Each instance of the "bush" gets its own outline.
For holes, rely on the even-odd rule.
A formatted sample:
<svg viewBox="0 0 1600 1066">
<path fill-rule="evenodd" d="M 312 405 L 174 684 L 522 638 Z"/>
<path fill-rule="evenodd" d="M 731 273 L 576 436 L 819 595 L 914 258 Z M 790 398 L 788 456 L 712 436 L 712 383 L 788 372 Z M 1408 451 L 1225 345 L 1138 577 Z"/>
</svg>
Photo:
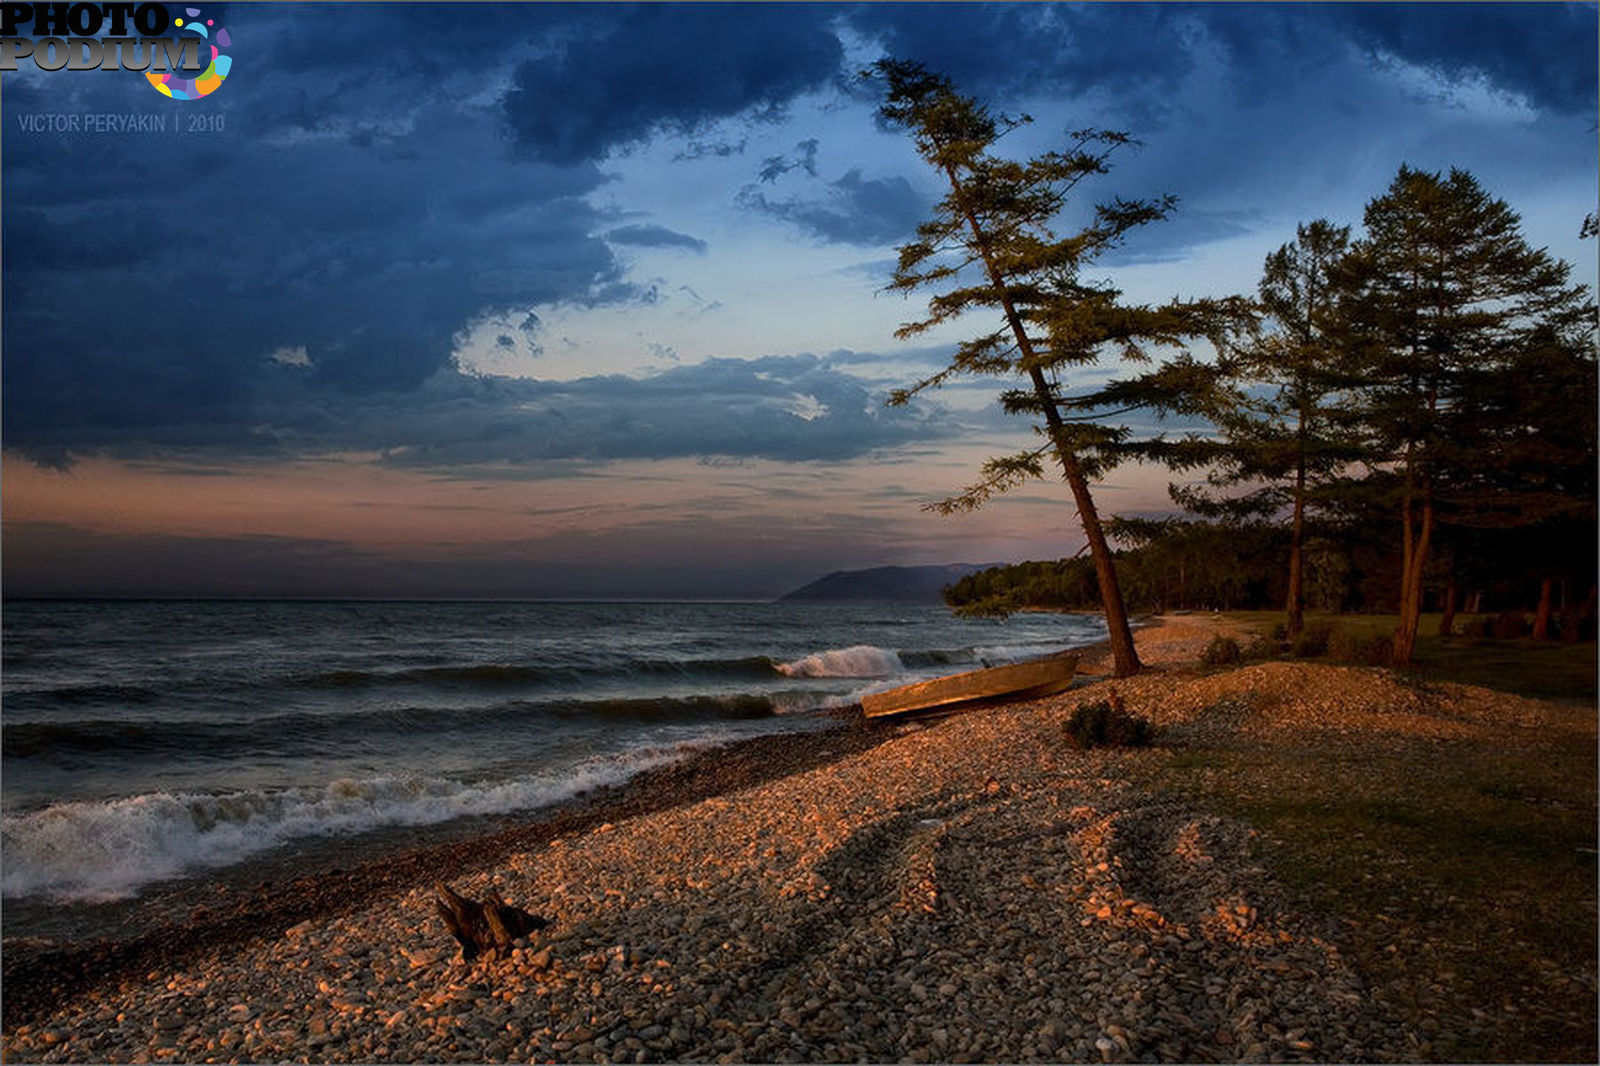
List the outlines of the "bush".
<svg viewBox="0 0 1600 1066">
<path fill-rule="evenodd" d="M 1201 654 L 1200 663 L 1205 666 L 1219 666 L 1237 663 L 1243 658 L 1240 646 L 1233 638 L 1219 635 L 1213 638 Z"/>
<path fill-rule="evenodd" d="M 1393 639 L 1389 636 L 1378 636 L 1371 638 L 1358 648 L 1358 662 L 1364 665 L 1373 666 L 1387 666 L 1391 664 L 1393 657 Z"/>
<path fill-rule="evenodd" d="M 1305 626 L 1291 645 L 1291 653 L 1296 657 L 1304 658 L 1321 656 L 1327 653 L 1329 640 L 1334 628 L 1327 622 L 1317 622 Z"/>
<path fill-rule="evenodd" d="M 1243 656 L 1247 659 L 1261 659 L 1272 658 L 1278 655 L 1282 649 L 1282 640 L 1257 635 L 1243 650 Z"/>
<path fill-rule="evenodd" d="M 1393 652 L 1393 637 L 1386 635 L 1378 635 L 1364 638 L 1342 627 L 1334 626 L 1327 637 L 1327 653 L 1330 658 L 1340 662 L 1371 666 L 1386 666 L 1391 663 Z"/>
<path fill-rule="evenodd" d="M 1287 640 L 1287 625 L 1281 622 L 1275 624 L 1270 634 L 1270 639 L 1281 642 Z"/>
<path fill-rule="evenodd" d="M 1506 611 L 1495 617 L 1492 624 L 1491 635 L 1497 639 L 1517 639 L 1523 637 L 1528 631 L 1525 615 L 1519 611 Z"/>
<path fill-rule="evenodd" d="M 1341 626 L 1335 625 L 1329 628 L 1325 643 L 1325 649 L 1328 657 L 1340 662 L 1352 663 L 1358 660 L 1360 641 L 1351 631 Z"/>
<path fill-rule="evenodd" d="M 1108 747 L 1143 747 L 1149 744 L 1153 735 L 1151 723 L 1146 719 L 1126 713 L 1120 699 L 1114 695 L 1108 700 L 1081 706 L 1074 711 L 1066 726 L 1069 739 L 1079 748 Z"/>
</svg>

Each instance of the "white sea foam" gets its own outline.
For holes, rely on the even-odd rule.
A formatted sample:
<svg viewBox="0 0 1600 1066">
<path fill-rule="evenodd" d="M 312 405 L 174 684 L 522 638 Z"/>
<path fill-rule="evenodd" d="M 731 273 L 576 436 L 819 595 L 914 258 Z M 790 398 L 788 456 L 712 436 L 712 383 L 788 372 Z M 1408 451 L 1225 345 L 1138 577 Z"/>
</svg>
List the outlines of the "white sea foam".
<svg viewBox="0 0 1600 1066">
<path fill-rule="evenodd" d="M 896 652 L 865 644 L 842 649 L 832 649 L 776 666 L 779 672 L 790 677 L 825 678 L 872 678 L 893 676 L 904 672 L 905 668 Z"/>
<path fill-rule="evenodd" d="M 981 646 L 974 649 L 974 656 L 977 661 L 994 665 L 1014 663 L 1043 656 L 1062 650 L 1066 646 L 1060 643 L 1053 642 L 1048 644 L 1041 643 L 1022 645 L 1009 645 Z"/>
<path fill-rule="evenodd" d="M 595 787 L 618 783 L 642 771 L 687 757 L 700 745 L 684 744 L 649 748 L 591 760 L 564 775 L 472 784 L 436 778 L 398 777 L 335 781 L 324 787 L 250 791 L 218 795 L 152 793 L 111 801 L 63 803 L 3 820 L 3 895 L 8 898 L 42 896 L 64 902 L 96 902 L 131 897 L 143 886 L 199 869 L 223 867 L 297 837 L 349 834 L 385 827 L 436 824 L 463 816 L 496 814 L 548 806 Z"/>
</svg>

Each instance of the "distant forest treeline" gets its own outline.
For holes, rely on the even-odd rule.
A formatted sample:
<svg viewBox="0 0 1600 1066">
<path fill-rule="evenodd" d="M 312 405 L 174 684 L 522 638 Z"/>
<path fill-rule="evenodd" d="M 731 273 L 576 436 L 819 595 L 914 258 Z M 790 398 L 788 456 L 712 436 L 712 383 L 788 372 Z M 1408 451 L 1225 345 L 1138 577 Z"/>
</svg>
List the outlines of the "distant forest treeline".
<svg viewBox="0 0 1600 1066">
<path fill-rule="evenodd" d="M 1176 520 L 1122 520 L 1111 523 L 1114 536 L 1126 546 L 1115 554 L 1129 608 L 1135 611 L 1281 609 L 1288 591 L 1283 561 L 1289 546 L 1289 530 L 1277 524 Z M 1443 613 L 1452 597 L 1462 614 L 1526 613 L 1529 629 L 1538 624 L 1542 604 L 1546 618 L 1541 635 L 1594 638 L 1593 574 L 1573 572 L 1550 587 L 1548 603 L 1543 603 L 1541 575 L 1549 557 L 1530 557 L 1518 547 L 1516 531 L 1493 531 L 1450 546 L 1438 559 L 1427 609 Z M 1393 531 L 1371 524 L 1321 530 L 1309 539 L 1305 555 L 1304 599 L 1312 611 L 1394 613 L 1398 607 L 1398 563 L 1388 543 Z M 962 613 L 984 615 L 1031 609 L 1100 610 L 1100 601 L 1093 563 L 1082 557 L 996 566 L 966 576 L 943 588 L 945 603 Z M 1579 523 L 1567 532 L 1576 555 L 1593 542 L 1593 529 Z"/>
</svg>

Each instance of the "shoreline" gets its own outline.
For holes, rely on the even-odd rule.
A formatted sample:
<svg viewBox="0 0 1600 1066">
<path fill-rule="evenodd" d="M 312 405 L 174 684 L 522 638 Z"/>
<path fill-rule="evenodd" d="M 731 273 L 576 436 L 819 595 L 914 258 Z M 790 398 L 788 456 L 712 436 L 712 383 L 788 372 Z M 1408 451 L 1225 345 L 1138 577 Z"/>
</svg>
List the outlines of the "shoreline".
<svg viewBox="0 0 1600 1066">
<path fill-rule="evenodd" d="M 5 1030 L 33 1022 L 71 1001 L 162 964 L 173 964 L 278 932 L 303 922 L 324 920 L 353 912 L 386 895 L 482 872 L 508 855 L 629 818 L 718 797 L 870 750 L 904 730 L 924 727 L 913 720 L 870 721 L 859 717 L 857 705 L 824 712 L 840 720 L 834 727 L 754 737 L 696 752 L 681 761 L 643 771 L 630 779 L 533 811 L 479 818 L 500 827 L 487 829 L 431 827 L 445 839 L 419 844 L 398 842 L 347 868 L 327 862 L 290 865 L 293 875 L 279 883 L 242 874 L 198 877 L 144 902 L 148 912 L 134 920 L 132 934 L 54 940 L 47 937 L 6 937 L 0 968 Z M 1102 640 L 1083 645 L 1075 688 L 1103 682 L 1110 676 L 1110 641 Z M 1173 621 L 1161 615 L 1133 619 L 1143 653 L 1151 635 Z M 266 860 L 270 871 L 285 864 Z"/>
<path fill-rule="evenodd" d="M 1447 832 L 1475 804 L 1480 828 L 1529 824 L 1557 860 L 1569 842 L 1593 846 L 1592 827 L 1559 828 L 1593 778 L 1571 747 L 1594 742 L 1595 711 L 1451 683 L 1423 684 L 1391 671 L 1274 658 L 1206 671 L 1194 659 L 1228 619 L 1162 616 L 1136 631 L 1142 674 L 960 715 L 773 737 L 716 750 L 593 795 L 549 817 L 437 848 L 411 850 L 385 866 L 278 887 L 234 919 L 199 924 L 188 941 L 146 945 L 144 960 L 78 959 L 120 970 L 80 984 L 56 958 L 37 988 L 13 988 L 7 950 L 5 1061 L 767 1061 L 1389 1061 L 1545 1058 L 1592 1062 L 1595 968 L 1567 948 L 1593 933 L 1592 880 L 1560 900 L 1545 899 L 1539 863 L 1503 848 L 1493 881 L 1432 883 L 1415 859 L 1479 865 Z M 434 911 L 432 881 L 479 900 L 492 892 L 550 923 L 508 952 L 464 962 Z M 1066 736 L 1075 709 L 1113 696 L 1158 729 L 1153 747 L 1080 750 Z M 1482 785 L 1559 752 L 1573 768 L 1555 808 L 1527 806 L 1522 786 Z M 1503 933 L 1527 939 L 1492 948 L 1506 891 L 1567 931 L 1545 946 L 1529 921 Z M 1363 831 L 1326 840 L 1269 815 L 1287 802 L 1345 833 L 1347 808 Z M 1423 829 L 1380 816 L 1421 801 L 1433 812 Z"/>
<path fill-rule="evenodd" d="M 126 937 L 100 937 L 36 945 L 33 938 L 6 938 L 0 987 L 4 990 L 4 1028 L 30 1022 L 64 1003 L 158 964 L 171 964 L 263 936 L 271 936 L 301 922 L 324 920 L 354 911 L 383 896 L 479 873 L 516 850 L 543 846 L 559 838 L 580 835 L 607 824 L 708 799 L 802 771 L 874 747 L 894 734 L 895 726 L 872 726 L 842 718 L 836 727 L 754 737 L 692 753 L 681 761 L 646 770 L 631 778 L 535 811 L 479 819 L 504 826 L 488 830 L 459 829 L 462 838 L 418 845 L 398 844 L 348 869 L 332 865 L 276 884 L 270 881 L 235 891 L 208 906 L 196 902 L 184 920 L 145 919 L 146 928 Z M 201 877 L 175 895 L 196 900 L 220 879 Z"/>
</svg>

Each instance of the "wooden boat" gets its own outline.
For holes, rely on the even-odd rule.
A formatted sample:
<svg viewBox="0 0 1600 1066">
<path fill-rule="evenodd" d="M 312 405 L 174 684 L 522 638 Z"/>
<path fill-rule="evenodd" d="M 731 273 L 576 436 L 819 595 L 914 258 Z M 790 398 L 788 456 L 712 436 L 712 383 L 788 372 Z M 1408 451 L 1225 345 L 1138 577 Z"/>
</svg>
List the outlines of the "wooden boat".
<svg viewBox="0 0 1600 1066">
<path fill-rule="evenodd" d="M 971 671 L 914 683 L 861 697 L 861 703 L 867 718 L 919 711 L 958 709 L 965 705 L 997 699 L 1032 699 L 1063 691 L 1071 685 L 1079 656 L 1078 652 L 1068 651 L 1014 664 Z"/>
</svg>

